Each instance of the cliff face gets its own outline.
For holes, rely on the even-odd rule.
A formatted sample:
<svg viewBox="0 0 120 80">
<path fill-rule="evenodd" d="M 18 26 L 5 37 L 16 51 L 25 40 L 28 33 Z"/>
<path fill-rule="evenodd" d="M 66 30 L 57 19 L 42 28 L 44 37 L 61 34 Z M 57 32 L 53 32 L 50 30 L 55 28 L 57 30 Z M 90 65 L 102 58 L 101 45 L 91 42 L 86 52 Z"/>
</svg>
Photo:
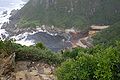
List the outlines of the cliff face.
<svg viewBox="0 0 120 80">
<path fill-rule="evenodd" d="M 20 23 L 22 23 L 26 21 L 31 22 L 31 20 L 34 24 L 39 23 L 41 25 L 45 24 L 48 25 L 54 25 L 58 27 L 72 27 L 85 28 L 83 27 L 89 25 L 93 24 L 97 24 L 101 25 L 108 24 L 113 24 L 113 23 L 118 21 L 120 16 L 120 0 L 30 0 L 19 12 L 20 16 L 19 16 L 21 20 L 20 19 Z"/>
</svg>

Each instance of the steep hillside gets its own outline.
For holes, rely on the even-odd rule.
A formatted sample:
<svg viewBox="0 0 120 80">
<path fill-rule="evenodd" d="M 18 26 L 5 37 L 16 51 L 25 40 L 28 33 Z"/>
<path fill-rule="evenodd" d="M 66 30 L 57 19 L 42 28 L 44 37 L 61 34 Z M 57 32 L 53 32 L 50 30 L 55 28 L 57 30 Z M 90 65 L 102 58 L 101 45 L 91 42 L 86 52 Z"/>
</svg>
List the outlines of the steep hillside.
<svg viewBox="0 0 120 80">
<path fill-rule="evenodd" d="M 110 45 L 111 43 L 111 46 L 114 42 L 115 44 L 115 41 L 119 41 L 120 39 L 120 21 L 116 23 L 111 26 L 107 29 L 106 29 L 99 33 L 94 37 L 94 43 L 97 44 Z"/>
<path fill-rule="evenodd" d="M 35 26 L 36 25 L 42 25 L 44 24 L 50 26 L 48 25 L 53 25 L 57 27 L 73 27 L 84 28 L 82 27 L 87 26 L 93 24 L 101 25 L 108 24 L 112 24 L 118 21 L 120 16 L 120 0 L 30 0 L 19 12 L 20 15 L 19 16 L 20 20 L 18 24 L 20 24 L 18 25 L 24 27 L 28 26 L 27 27 L 31 25 Z"/>
</svg>

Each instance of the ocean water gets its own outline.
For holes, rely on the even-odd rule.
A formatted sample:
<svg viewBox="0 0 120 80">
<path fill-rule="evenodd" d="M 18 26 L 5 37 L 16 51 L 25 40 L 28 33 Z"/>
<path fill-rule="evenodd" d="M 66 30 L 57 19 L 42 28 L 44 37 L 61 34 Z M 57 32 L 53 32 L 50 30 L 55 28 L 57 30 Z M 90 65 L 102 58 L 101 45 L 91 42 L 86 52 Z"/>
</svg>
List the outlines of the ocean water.
<svg viewBox="0 0 120 80">
<path fill-rule="evenodd" d="M 19 9 L 24 6 L 23 5 L 23 4 L 27 3 L 22 1 L 22 0 L 0 0 L 0 24 L 6 22 L 10 21 L 7 19 L 11 16 L 10 13 L 13 9 Z M 3 16 L 3 12 L 6 11 L 7 11 L 7 12 L 6 16 L 5 13 Z"/>
<path fill-rule="evenodd" d="M 9 18 L 11 15 L 10 14 L 13 9 L 21 9 L 19 8 L 23 7 L 23 5 L 27 2 L 23 2 L 22 0 L 0 0 L 0 39 L 4 40 L 3 37 L 4 35 L 4 38 L 10 35 L 4 30 L 6 29 L 1 29 L 1 25 L 2 26 L 4 22 L 9 22 Z M 6 10 L 7 14 L 3 14 L 3 12 L 5 12 Z"/>
<path fill-rule="evenodd" d="M 11 15 L 10 16 L 11 11 L 15 9 L 15 10 L 20 9 L 25 5 L 23 4 L 26 4 L 28 0 L 0 0 L 0 38 L 1 40 L 5 40 L 9 35 L 7 31 L 5 29 L 1 29 L 1 25 L 2 26 L 4 22 L 8 22 L 9 24 L 9 18 Z M 27 32 L 26 33 L 20 34 L 16 36 L 12 36 L 11 38 L 14 38 L 16 40 L 16 44 L 17 43 L 28 46 L 31 45 L 33 45 L 35 43 L 31 40 L 26 40 L 27 36 L 31 34 Z M 4 12 L 7 11 L 7 14 L 3 14 L 3 12 Z"/>
<path fill-rule="evenodd" d="M 17 41 L 14 43 L 18 43 L 19 44 L 28 46 L 36 44 L 37 42 L 41 42 L 45 44 L 43 45 L 45 45 L 52 50 L 55 51 L 62 49 L 64 45 L 63 38 L 65 41 L 65 37 L 61 36 L 56 33 L 51 33 L 46 30 L 42 30 L 40 27 L 35 29 L 37 30 L 32 32 L 27 32 L 23 33 L 10 37 L 10 39 L 14 39 Z M 0 0 L 0 38 L 1 40 L 5 40 L 9 35 L 7 31 L 5 29 L 1 29 L 1 25 L 2 26 L 4 22 L 8 22 L 9 24 L 9 17 L 11 16 L 10 14 L 13 9 L 21 9 L 24 5 L 24 4 L 28 2 L 24 2 L 29 0 Z M 7 11 L 7 14 L 3 14 L 3 12 L 4 12 Z M 46 26 L 43 26 L 45 25 L 41 26 L 42 28 Z"/>
<path fill-rule="evenodd" d="M 22 2 L 24 1 L 18 0 L 0 0 L 0 7 L 1 9 L 4 8 L 2 9 L 10 8 L 8 9 L 12 8 Z"/>
<path fill-rule="evenodd" d="M 1 25 L 2 26 L 4 22 L 8 22 L 9 24 L 9 18 L 11 15 L 10 14 L 13 9 L 21 9 L 21 7 L 23 7 L 25 3 L 28 3 L 26 2 L 30 0 L 0 0 L 0 39 L 5 40 L 9 35 L 7 31 L 4 30 L 6 29 L 1 29 Z M 34 38 L 30 38 L 28 39 L 29 36 L 33 36 L 32 37 L 36 34 L 40 32 L 42 32 L 42 34 L 45 34 L 52 37 L 53 36 L 57 35 L 55 34 L 49 33 L 48 31 L 44 30 L 44 31 L 40 28 L 36 28 L 36 31 L 32 32 L 28 32 L 22 33 L 21 34 L 10 37 L 11 38 L 16 40 L 16 43 L 23 45 L 30 46 L 30 45 L 34 45 L 35 43 L 35 42 Z M 3 12 L 4 12 L 7 11 L 7 14 L 3 14 Z M 44 35 L 43 37 L 45 37 Z"/>
</svg>

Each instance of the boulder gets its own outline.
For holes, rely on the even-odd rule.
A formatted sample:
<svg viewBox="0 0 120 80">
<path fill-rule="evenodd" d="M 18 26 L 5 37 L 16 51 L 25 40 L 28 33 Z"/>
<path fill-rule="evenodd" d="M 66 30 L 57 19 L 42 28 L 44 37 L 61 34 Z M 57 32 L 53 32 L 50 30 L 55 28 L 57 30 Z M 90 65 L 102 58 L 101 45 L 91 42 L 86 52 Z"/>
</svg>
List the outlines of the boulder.
<svg viewBox="0 0 120 80">
<path fill-rule="evenodd" d="M 1 58 L 0 61 L 0 80 L 14 80 L 15 79 L 14 75 L 13 71 L 14 73 L 15 63 L 15 53 L 5 58 Z"/>
<path fill-rule="evenodd" d="M 7 11 L 3 11 L 2 15 L 7 15 Z"/>
</svg>

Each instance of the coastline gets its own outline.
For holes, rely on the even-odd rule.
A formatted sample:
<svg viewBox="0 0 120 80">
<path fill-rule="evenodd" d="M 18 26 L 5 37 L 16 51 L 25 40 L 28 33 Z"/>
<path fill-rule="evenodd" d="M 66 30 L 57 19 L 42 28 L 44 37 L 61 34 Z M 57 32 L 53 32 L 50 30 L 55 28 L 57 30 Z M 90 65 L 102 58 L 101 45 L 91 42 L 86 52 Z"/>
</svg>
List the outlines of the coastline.
<svg viewBox="0 0 120 80">
<path fill-rule="evenodd" d="M 19 13 L 20 5 L 19 8 L 17 8 L 11 9 L 11 13 L 10 11 L 7 17 L 6 21 L 5 21 L 2 23 L 3 25 L 1 29 L 0 29 L 2 33 L 0 33 L 0 38 L 2 35 L 2 40 L 8 39 L 12 39 L 15 40 L 15 43 L 27 46 L 35 45 L 35 44 L 40 42 L 42 43 L 48 48 L 54 51 L 58 51 L 66 48 L 70 48 L 74 46 L 78 45 L 82 47 L 84 47 L 84 46 L 79 39 L 83 37 L 84 36 L 77 37 L 75 38 L 80 38 L 76 40 L 75 39 L 74 41 L 74 36 L 71 35 L 74 35 L 74 33 L 78 33 L 73 29 L 69 29 L 63 30 L 56 28 L 54 28 L 54 26 L 49 27 L 44 25 L 40 26 L 36 26 L 36 28 L 19 28 L 16 23 L 17 23 L 17 20 L 18 22 L 20 18 L 19 17 Z M 78 34 L 82 34 L 81 35 L 83 34 L 79 32 Z M 18 12 L 14 11 L 17 10 Z M 21 4 L 20 2 L 19 5 Z M 72 38 L 70 37 L 72 36 Z M 75 43 L 73 42 L 75 41 Z M 78 43 L 80 42 L 80 44 Z M 72 33 L 69 33 L 70 32 Z"/>
<path fill-rule="evenodd" d="M 12 13 L 14 9 L 15 10 L 19 10 L 23 7 L 26 2 L 20 1 L 21 2 L 14 4 L 16 3 L 9 3 L 13 5 L 13 6 L 9 8 L 10 7 L 6 8 L 8 7 L 2 7 L 0 8 L 4 10 L 0 11 L 0 39 L 5 40 L 5 37 L 6 39 L 9 35 L 9 33 L 3 28 L 1 27 L 5 25 L 5 23 L 9 23 L 10 20 L 8 19 L 15 13 Z M 21 6 L 21 4 L 22 4 L 22 5 Z"/>
</svg>

